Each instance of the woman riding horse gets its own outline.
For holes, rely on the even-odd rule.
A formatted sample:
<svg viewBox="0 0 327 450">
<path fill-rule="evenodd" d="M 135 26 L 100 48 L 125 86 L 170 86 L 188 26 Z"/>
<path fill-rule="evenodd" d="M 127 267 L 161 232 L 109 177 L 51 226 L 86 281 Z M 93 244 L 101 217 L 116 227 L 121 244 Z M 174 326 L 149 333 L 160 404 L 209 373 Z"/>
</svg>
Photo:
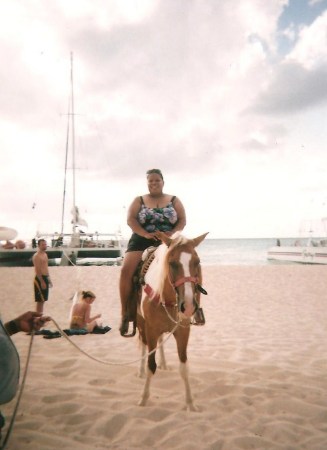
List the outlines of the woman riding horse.
<svg viewBox="0 0 327 450">
<path fill-rule="evenodd" d="M 168 237 L 177 231 L 182 231 L 186 224 L 186 217 L 184 207 L 182 203 L 177 197 L 163 192 L 164 181 L 162 173 L 159 169 L 152 169 L 147 171 L 147 181 L 149 193 L 139 197 L 136 197 L 130 206 L 128 212 L 127 222 L 133 233 L 129 241 L 121 270 L 120 279 L 121 319 L 120 332 L 122 336 L 126 336 L 128 332 L 129 322 L 136 320 L 128 312 L 128 303 L 132 293 L 133 285 L 133 276 L 145 250 L 151 246 L 158 246 L 161 242 L 158 232 L 161 231 Z"/>
</svg>

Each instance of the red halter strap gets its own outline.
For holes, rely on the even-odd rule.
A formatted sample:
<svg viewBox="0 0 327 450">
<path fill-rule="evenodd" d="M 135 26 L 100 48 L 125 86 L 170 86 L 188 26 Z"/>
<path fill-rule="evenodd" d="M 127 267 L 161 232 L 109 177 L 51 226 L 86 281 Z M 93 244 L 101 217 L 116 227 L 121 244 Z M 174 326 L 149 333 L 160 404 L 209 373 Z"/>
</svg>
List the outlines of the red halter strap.
<svg viewBox="0 0 327 450">
<path fill-rule="evenodd" d="M 191 282 L 195 284 L 199 283 L 198 282 L 198 278 L 196 277 L 192 277 L 193 276 L 189 277 L 182 277 L 173 283 L 172 284 L 175 288 L 179 287 L 181 285 L 186 283 L 187 282 Z"/>
<path fill-rule="evenodd" d="M 155 301 L 153 302 L 159 303 L 160 297 L 157 293 L 156 295 L 155 292 L 150 285 L 146 284 L 144 287 L 144 292 L 149 296 L 150 300 Z"/>
<path fill-rule="evenodd" d="M 160 299 L 160 295 L 155 293 L 155 292 L 149 284 L 145 284 L 144 288 L 143 288 L 145 293 L 147 294 L 150 299 L 151 300 L 157 303 L 159 303 Z M 195 284 L 199 283 L 198 282 L 198 278 L 196 277 L 182 277 L 173 283 L 171 283 L 174 288 L 176 288 L 183 284 L 187 282 L 191 282 Z"/>
<path fill-rule="evenodd" d="M 160 301 L 160 295 L 155 293 L 155 292 L 150 285 L 146 284 L 143 289 L 144 289 L 144 291 L 148 296 L 150 300 L 158 304 Z M 173 300 L 161 302 L 167 306 L 174 306 L 176 305 L 176 301 L 175 299 Z"/>
</svg>

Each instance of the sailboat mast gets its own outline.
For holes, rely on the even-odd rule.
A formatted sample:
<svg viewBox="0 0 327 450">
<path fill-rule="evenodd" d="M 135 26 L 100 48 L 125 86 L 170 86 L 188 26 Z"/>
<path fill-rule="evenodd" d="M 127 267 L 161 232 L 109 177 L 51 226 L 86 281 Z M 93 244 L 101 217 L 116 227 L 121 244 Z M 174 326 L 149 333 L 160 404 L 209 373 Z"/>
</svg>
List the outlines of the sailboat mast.
<svg viewBox="0 0 327 450">
<path fill-rule="evenodd" d="M 73 188 L 73 208 L 74 212 L 73 217 L 73 232 L 75 232 L 76 228 L 76 210 L 75 189 L 75 134 L 74 105 L 74 92 L 73 65 L 73 54 L 71 51 L 71 117 L 72 139 L 72 156 Z"/>
<path fill-rule="evenodd" d="M 64 219 L 65 211 L 66 191 L 67 171 L 68 154 L 69 146 L 69 139 L 70 111 L 70 102 L 69 100 L 68 111 L 67 129 L 66 138 L 65 159 L 64 181 L 63 200 L 62 205 L 62 209 L 61 230 L 61 236 L 63 236 L 64 230 Z"/>
</svg>

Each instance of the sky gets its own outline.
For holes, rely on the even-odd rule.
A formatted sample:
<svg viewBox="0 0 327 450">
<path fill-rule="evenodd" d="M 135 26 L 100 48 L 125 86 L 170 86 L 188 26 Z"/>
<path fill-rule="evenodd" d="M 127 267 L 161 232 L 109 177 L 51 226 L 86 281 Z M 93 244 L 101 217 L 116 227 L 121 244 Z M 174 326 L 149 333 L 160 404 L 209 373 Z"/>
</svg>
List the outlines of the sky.
<svg viewBox="0 0 327 450">
<path fill-rule="evenodd" d="M 235 238 L 288 237 L 306 233 L 312 222 L 327 216 L 327 123 L 327 0 L 75 0 L 2 0 L 0 7 L 0 49 L 2 62 L 0 68 L 0 153 L 1 159 L 0 200 L 0 226 L 16 228 L 19 238 L 33 237 L 36 232 L 49 233 L 61 230 L 72 53 L 73 59 L 75 129 L 75 199 L 81 215 L 89 224 L 85 231 L 112 232 L 119 230 L 128 238 L 130 231 L 126 224 L 126 212 L 134 197 L 147 193 L 146 170 L 159 167 L 164 175 L 166 193 L 178 196 L 184 204 L 187 215 L 186 236 L 193 237 L 208 231 L 211 238 Z M 70 231 L 72 201 L 72 150 L 69 146 L 65 211 L 65 232 Z"/>
</svg>

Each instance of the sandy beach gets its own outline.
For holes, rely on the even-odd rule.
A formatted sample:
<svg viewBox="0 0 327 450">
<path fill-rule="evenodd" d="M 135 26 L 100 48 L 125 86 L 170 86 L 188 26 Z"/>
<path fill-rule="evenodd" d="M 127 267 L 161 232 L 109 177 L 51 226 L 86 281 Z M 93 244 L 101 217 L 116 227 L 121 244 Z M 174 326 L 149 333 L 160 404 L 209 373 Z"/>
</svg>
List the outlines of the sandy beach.
<svg viewBox="0 0 327 450">
<path fill-rule="evenodd" d="M 290 450 L 326 450 L 327 443 L 327 267 L 320 266 L 273 265 L 269 266 L 203 266 L 204 286 L 209 295 L 201 298 L 207 322 L 204 327 L 192 327 L 188 351 L 191 387 L 198 413 L 184 410 L 184 390 L 178 369 L 179 365 L 173 336 L 165 345 L 169 371 L 158 370 L 152 381 L 150 403 L 143 408 L 137 405 L 145 381 L 137 376 L 139 363 L 125 364 L 139 359 L 140 353 L 137 337 L 125 339 L 118 334 L 119 308 L 118 283 L 120 267 L 49 267 L 54 285 L 44 311 L 56 320 L 62 328 L 67 328 L 72 297 L 77 289 L 92 289 L 98 296 L 91 310 L 102 313 L 103 323 L 113 328 L 105 335 L 72 336 L 71 340 L 85 352 L 110 364 L 102 364 L 88 358 L 63 337 L 49 340 L 39 336 L 34 337 L 30 364 L 25 387 L 11 438 L 7 448 L 11 450 L 131 449 Z M 34 309 L 32 284 L 34 268 L 0 268 L 2 292 L 0 309 L 3 321 L 10 320 L 26 310 Z M 12 336 L 19 352 L 23 371 L 31 337 L 23 333 Z M 15 404 L 14 400 L 1 408 L 9 423 Z M 47 329 L 56 330 L 54 324 L 50 323 Z"/>
</svg>

